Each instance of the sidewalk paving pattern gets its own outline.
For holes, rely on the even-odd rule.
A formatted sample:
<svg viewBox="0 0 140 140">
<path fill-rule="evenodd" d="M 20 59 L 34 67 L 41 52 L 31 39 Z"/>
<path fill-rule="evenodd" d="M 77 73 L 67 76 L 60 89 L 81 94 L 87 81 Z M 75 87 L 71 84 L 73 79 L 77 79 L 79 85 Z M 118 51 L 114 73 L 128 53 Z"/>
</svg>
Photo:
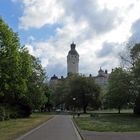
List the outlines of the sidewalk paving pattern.
<svg viewBox="0 0 140 140">
<path fill-rule="evenodd" d="M 66 115 L 65 116 L 63 115 L 58 115 L 60 116 L 55 116 L 54 118 L 50 120 L 46 123 L 40 127 L 26 134 L 20 138 L 16 140 L 81 140 L 81 139 L 78 132 L 77 132 L 76 128 L 75 128 L 70 116 Z"/>
</svg>

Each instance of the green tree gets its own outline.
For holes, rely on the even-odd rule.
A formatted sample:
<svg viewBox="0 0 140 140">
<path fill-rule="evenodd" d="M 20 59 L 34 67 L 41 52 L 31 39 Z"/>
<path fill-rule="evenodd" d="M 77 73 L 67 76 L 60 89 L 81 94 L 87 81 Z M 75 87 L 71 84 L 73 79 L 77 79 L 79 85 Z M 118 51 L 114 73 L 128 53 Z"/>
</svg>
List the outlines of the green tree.
<svg viewBox="0 0 140 140">
<path fill-rule="evenodd" d="M 28 87 L 28 95 L 29 101 L 31 105 L 33 110 L 37 109 L 41 109 L 42 105 L 43 107 L 47 101 L 48 100 L 46 96 L 46 92 L 45 81 L 47 77 L 46 78 L 46 74 L 41 65 L 41 64 L 40 60 L 32 56 L 32 74 L 28 79 L 27 83 Z"/>
<path fill-rule="evenodd" d="M 21 49 L 19 41 L 18 34 L 13 32 L 4 21 L 0 18 L 0 101 L 2 105 L 3 106 L 7 107 L 17 112 L 18 116 L 27 116 L 31 114 L 31 111 L 27 96 L 27 93 L 28 89 L 27 84 L 28 79 L 32 72 L 31 63 L 31 57 L 27 50 L 23 47 Z M 28 107 L 28 112 L 27 110 Z"/>
<path fill-rule="evenodd" d="M 86 113 L 87 108 L 88 106 L 96 108 L 98 108 L 100 104 L 100 99 L 99 101 L 100 95 L 100 89 L 99 87 L 95 82 L 93 78 L 82 76 L 74 75 L 70 77 L 69 80 L 68 85 L 69 83 L 69 94 L 68 94 L 66 102 L 68 106 L 73 107 L 73 106 L 77 108 L 82 108 L 84 113 Z"/>
<path fill-rule="evenodd" d="M 125 54 L 121 55 L 121 59 L 124 65 L 124 67 L 128 69 L 131 74 L 131 85 L 129 90 L 131 91 L 132 101 L 132 103 L 134 104 L 133 108 L 134 106 L 134 113 L 136 114 L 140 114 L 140 107 L 139 109 L 140 103 L 139 105 L 140 101 L 140 85 L 139 87 L 140 79 L 140 43 L 135 43 L 137 44 L 132 43 L 134 44 L 129 44 L 127 45 Z"/>
<path fill-rule="evenodd" d="M 51 98 L 52 96 L 51 97 L 52 93 L 49 87 L 48 88 L 48 84 L 45 84 L 45 88 L 44 91 L 45 95 L 47 98 L 47 102 L 45 102 L 45 110 L 49 112 L 50 112 L 53 106 Z"/>
<path fill-rule="evenodd" d="M 108 89 L 106 96 L 105 102 L 107 103 L 108 107 L 112 108 L 116 108 L 118 109 L 118 113 L 120 113 L 120 110 L 129 103 L 131 95 L 129 89 L 130 83 L 131 85 L 130 80 L 130 76 L 126 71 L 121 68 L 116 68 L 111 74 L 109 78 L 109 82 Z"/>
<path fill-rule="evenodd" d="M 11 102 L 14 100 L 10 100 L 14 98 L 15 98 L 15 91 L 18 91 L 19 86 L 18 88 L 19 79 L 17 78 L 19 75 L 19 66 L 20 56 L 18 51 L 19 47 L 19 43 L 17 34 L 12 31 L 4 21 L 0 18 L 0 94 L 2 98 L 1 97 L 1 102 L 5 103 L 7 102 Z M 17 95 L 18 93 L 18 92 L 16 93 Z"/>
<path fill-rule="evenodd" d="M 46 88 L 47 83 L 45 83 L 46 78 L 46 74 L 41 65 L 40 60 L 30 55 L 28 51 L 25 47 L 21 47 L 19 41 L 18 34 L 13 32 L 4 21 L 0 17 L 0 105 L 4 108 L 8 108 L 8 110 L 10 110 L 16 114 L 20 117 L 26 117 L 30 115 L 32 111 L 32 109 L 40 108 L 47 103 L 48 99 L 46 95 Z"/>
<path fill-rule="evenodd" d="M 19 38 L 18 37 L 17 33 L 14 33 L 2 19 L 1 17 L 0 19 L 0 100 L 1 106 L 7 107 L 11 109 L 12 110 L 16 111 L 19 116 L 22 116 L 24 111 L 21 109 L 23 109 L 21 102 L 23 99 L 24 104 L 23 106 L 25 106 L 25 102 L 27 90 L 27 79 L 30 75 L 31 74 L 31 70 L 28 66 L 30 65 L 30 61 L 25 61 L 29 59 L 29 55 L 28 52 L 23 49 L 20 48 Z"/>
<path fill-rule="evenodd" d="M 135 100 L 134 113 L 136 114 L 140 114 L 140 106 L 139 108 L 140 104 L 140 42 L 139 44 L 135 44 L 131 50 L 130 53 L 131 58 L 132 58 L 134 63 L 132 69 L 132 75 L 133 79 L 132 81 L 134 86 L 133 87 L 133 93 L 135 96 Z"/>
</svg>

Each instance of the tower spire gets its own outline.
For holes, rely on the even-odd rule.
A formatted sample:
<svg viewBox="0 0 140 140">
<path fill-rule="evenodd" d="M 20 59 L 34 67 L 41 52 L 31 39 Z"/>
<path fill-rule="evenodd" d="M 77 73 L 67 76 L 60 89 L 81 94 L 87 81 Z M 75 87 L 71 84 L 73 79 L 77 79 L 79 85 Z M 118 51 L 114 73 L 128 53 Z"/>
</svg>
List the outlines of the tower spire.
<svg viewBox="0 0 140 140">
<path fill-rule="evenodd" d="M 68 53 L 67 60 L 67 70 L 68 76 L 70 74 L 74 74 L 79 73 L 79 55 L 76 50 L 75 47 L 76 49 L 76 43 L 75 45 L 74 40 L 71 45 L 70 44 L 71 49 Z"/>
</svg>

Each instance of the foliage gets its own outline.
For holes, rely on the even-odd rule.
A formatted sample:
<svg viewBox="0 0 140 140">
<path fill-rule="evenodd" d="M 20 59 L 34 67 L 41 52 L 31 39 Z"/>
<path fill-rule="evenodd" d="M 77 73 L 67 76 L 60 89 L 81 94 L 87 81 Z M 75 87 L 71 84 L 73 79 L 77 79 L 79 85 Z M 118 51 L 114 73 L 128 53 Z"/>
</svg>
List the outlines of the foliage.
<svg viewBox="0 0 140 140">
<path fill-rule="evenodd" d="M 95 109 L 99 108 L 100 104 L 100 87 L 97 85 L 92 77 L 88 77 L 76 75 L 70 75 L 72 76 L 68 76 L 66 79 L 62 79 L 56 86 L 55 84 L 55 88 L 51 88 L 52 96 L 52 100 L 54 107 L 62 109 L 75 110 L 75 109 L 79 110 L 83 109 L 84 113 L 86 113 L 87 107 L 91 107 Z"/>
<path fill-rule="evenodd" d="M 34 111 L 36 109 L 40 109 L 42 105 L 46 103 L 47 102 L 47 98 L 45 94 L 46 90 L 45 92 L 46 89 L 45 88 L 46 84 L 44 82 L 46 78 L 46 76 L 44 70 L 43 70 L 40 62 L 38 58 L 37 60 L 36 58 L 32 56 L 32 73 L 30 77 L 29 77 L 27 82 L 28 88 L 28 95 L 27 95 L 29 99 L 30 105 L 31 103 L 31 107 Z"/>
<path fill-rule="evenodd" d="M 82 108 L 84 112 L 85 113 L 86 113 L 87 107 L 90 106 L 94 108 L 98 108 L 100 104 L 100 89 L 99 87 L 95 82 L 93 78 L 89 77 L 74 75 L 70 77 L 69 77 L 68 81 L 69 87 L 66 103 L 66 105 L 70 107 L 79 108 L 79 109 Z"/>
<path fill-rule="evenodd" d="M 134 92 L 136 97 L 135 101 L 134 112 L 136 114 L 140 114 L 140 42 L 139 44 L 135 44 L 133 48 L 132 47 L 130 54 L 131 52 L 131 56 L 134 61 L 134 66 L 133 64 L 132 71 L 133 79 L 134 87 L 135 87 L 133 91 Z"/>
<path fill-rule="evenodd" d="M 140 95 L 140 43 L 136 43 L 138 44 L 132 44 L 131 46 L 131 44 L 127 47 L 128 53 L 127 52 L 127 57 L 121 57 L 123 61 L 123 62 L 127 62 L 127 69 L 128 67 L 131 73 L 131 86 L 130 88 L 132 96 L 133 94 L 134 109 L 134 113 L 139 114 L 140 114 L 140 110 L 139 106 L 140 98 L 139 99 Z"/>
<path fill-rule="evenodd" d="M 59 108 L 63 109 L 63 107 L 62 107 L 66 102 L 66 98 L 68 94 L 68 88 L 69 90 L 68 84 L 68 80 L 67 79 L 65 80 L 60 80 L 62 81 L 58 83 L 55 88 L 51 89 L 52 95 L 51 93 L 52 96 L 51 97 L 52 103 L 55 108 Z"/>
<path fill-rule="evenodd" d="M 140 94 L 139 94 L 136 99 L 134 109 L 134 113 L 136 114 L 140 114 Z"/>
<path fill-rule="evenodd" d="M 0 109 L 0 121 L 7 120 L 9 119 L 9 115 L 10 115 L 8 110 L 5 110 L 7 109 L 1 106 Z"/>
<path fill-rule="evenodd" d="M 8 110 L 10 110 L 10 116 L 14 116 L 21 117 L 25 117 L 29 116 L 32 112 L 33 109 L 36 109 L 41 108 L 42 105 L 47 103 L 48 99 L 45 93 L 46 92 L 45 85 L 46 85 L 45 80 L 47 78 L 45 74 L 46 74 L 41 65 L 39 60 L 36 58 L 30 55 L 28 51 L 25 47 L 21 47 L 19 41 L 18 34 L 13 32 L 4 21 L 0 17 L 0 106 L 4 107 L 5 110 L 8 106 Z"/>
<path fill-rule="evenodd" d="M 107 92 L 105 101 L 108 106 L 108 107 L 112 108 L 116 108 L 118 109 L 118 113 L 120 113 L 120 111 L 123 107 L 129 103 L 131 96 L 129 89 L 130 83 L 130 77 L 128 73 L 124 70 L 121 68 L 116 68 L 111 74 L 109 78 L 108 92 Z"/>
</svg>

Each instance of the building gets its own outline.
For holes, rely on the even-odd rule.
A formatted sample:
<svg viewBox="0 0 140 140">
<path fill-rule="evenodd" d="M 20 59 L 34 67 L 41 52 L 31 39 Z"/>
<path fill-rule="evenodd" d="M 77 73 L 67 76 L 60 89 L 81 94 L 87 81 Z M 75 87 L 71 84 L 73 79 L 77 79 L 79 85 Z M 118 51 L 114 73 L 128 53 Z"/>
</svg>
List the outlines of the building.
<svg viewBox="0 0 140 140">
<path fill-rule="evenodd" d="M 75 47 L 76 49 L 76 44 L 72 43 L 71 45 L 71 49 L 68 53 L 67 58 L 67 75 L 69 76 L 71 74 L 78 74 L 79 72 L 79 55 L 76 50 Z"/>
<path fill-rule="evenodd" d="M 95 78 L 95 82 L 99 85 L 104 88 L 108 85 L 108 79 L 110 74 L 109 74 L 107 70 L 104 71 L 100 68 L 98 72 L 98 75 L 93 78 Z"/>
<path fill-rule="evenodd" d="M 49 84 L 50 88 L 55 89 L 56 88 L 58 84 L 64 80 L 66 79 L 62 76 L 60 77 L 62 78 L 59 78 L 54 74 L 51 78 L 49 82 Z"/>
<path fill-rule="evenodd" d="M 73 43 L 69 46 L 71 47 L 69 53 L 68 51 L 67 60 L 67 76 L 71 75 L 72 74 L 78 74 L 79 72 L 79 55 L 77 51 L 76 50 L 76 44 Z M 95 82 L 103 88 L 104 88 L 108 85 L 108 81 L 109 75 L 106 69 L 105 71 L 100 68 L 98 72 L 98 75 L 93 77 L 95 80 Z M 50 82 L 50 86 L 55 87 L 60 81 L 64 80 L 63 76 L 60 77 L 62 78 L 59 78 L 55 75 L 51 77 Z M 92 77 L 92 75 L 89 76 Z"/>
</svg>

